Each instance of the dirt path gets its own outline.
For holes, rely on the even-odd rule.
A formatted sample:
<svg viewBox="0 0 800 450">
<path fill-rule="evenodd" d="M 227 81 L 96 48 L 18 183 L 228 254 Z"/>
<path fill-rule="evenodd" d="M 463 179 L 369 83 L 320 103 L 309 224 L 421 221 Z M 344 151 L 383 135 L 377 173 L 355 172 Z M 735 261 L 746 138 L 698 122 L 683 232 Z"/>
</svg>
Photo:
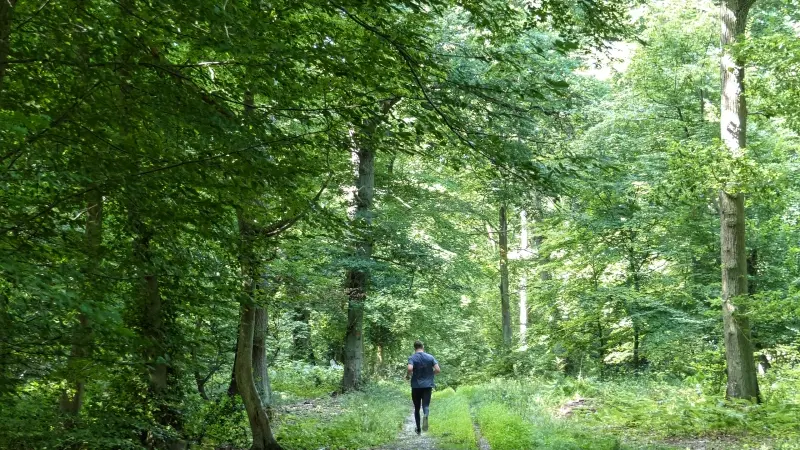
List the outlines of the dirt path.
<svg viewBox="0 0 800 450">
<path fill-rule="evenodd" d="M 372 450 L 434 450 L 438 449 L 434 440 L 431 436 L 424 432 L 420 435 L 416 435 L 414 418 L 413 413 L 406 418 L 401 431 L 397 438 L 394 442 L 385 445 Z"/>
</svg>

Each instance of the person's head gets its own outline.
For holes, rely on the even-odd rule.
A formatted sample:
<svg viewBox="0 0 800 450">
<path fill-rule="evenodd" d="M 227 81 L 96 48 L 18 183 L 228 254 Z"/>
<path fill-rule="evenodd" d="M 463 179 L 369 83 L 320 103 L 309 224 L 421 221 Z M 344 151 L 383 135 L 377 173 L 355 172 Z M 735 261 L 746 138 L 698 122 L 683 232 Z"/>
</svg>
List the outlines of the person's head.
<svg viewBox="0 0 800 450">
<path fill-rule="evenodd" d="M 414 347 L 415 351 L 423 350 L 424 349 L 424 345 L 422 341 L 418 340 L 417 339 L 414 343 Z"/>
</svg>

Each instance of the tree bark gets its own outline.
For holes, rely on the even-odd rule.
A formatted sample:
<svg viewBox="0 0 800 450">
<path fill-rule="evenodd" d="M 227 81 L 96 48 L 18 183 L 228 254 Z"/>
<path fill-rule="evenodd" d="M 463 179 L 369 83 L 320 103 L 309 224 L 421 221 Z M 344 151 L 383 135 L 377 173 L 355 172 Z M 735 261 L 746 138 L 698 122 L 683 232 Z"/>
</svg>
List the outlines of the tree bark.
<svg viewBox="0 0 800 450">
<path fill-rule="evenodd" d="M 722 308 L 727 369 L 727 397 L 760 401 L 749 321 L 740 303 L 748 294 L 747 281 L 747 266 L 745 248 L 745 224 L 744 193 L 734 191 L 736 186 L 726 186 L 719 193 L 720 210 L 722 277 Z M 722 0 L 721 5 L 721 45 L 723 49 L 721 60 L 721 92 L 720 127 L 722 140 L 733 157 L 739 157 L 746 145 L 747 110 L 745 96 L 745 62 L 741 57 L 733 55 L 732 46 L 744 37 L 748 14 L 754 0 Z"/>
<path fill-rule="evenodd" d="M 499 237 L 500 259 L 500 289 L 502 322 L 503 345 L 510 348 L 512 340 L 512 332 L 510 314 L 509 284 L 508 261 L 508 245 L 507 208 L 504 204 L 499 211 Z"/>
<path fill-rule="evenodd" d="M 255 319 L 253 349 L 253 370 L 256 386 L 262 405 L 266 408 L 270 407 L 272 398 L 270 382 L 268 372 L 268 367 L 266 349 L 267 321 L 267 316 L 266 309 L 262 306 L 255 307 Z"/>
</svg>

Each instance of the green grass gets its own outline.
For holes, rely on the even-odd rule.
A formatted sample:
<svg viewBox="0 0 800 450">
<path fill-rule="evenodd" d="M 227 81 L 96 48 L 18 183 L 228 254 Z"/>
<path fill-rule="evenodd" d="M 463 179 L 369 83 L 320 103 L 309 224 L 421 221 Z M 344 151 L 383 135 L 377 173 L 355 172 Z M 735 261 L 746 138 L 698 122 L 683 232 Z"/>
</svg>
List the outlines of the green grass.
<svg viewBox="0 0 800 450">
<path fill-rule="evenodd" d="M 368 448 L 381 445 L 395 439 L 408 412 L 408 394 L 395 385 L 380 384 L 369 387 L 363 392 L 345 395 L 335 400 L 329 400 L 319 408 L 307 413 L 284 414 L 279 419 L 277 437 L 282 446 L 288 450 L 313 449 L 353 449 Z"/>
<path fill-rule="evenodd" d="M 436 438 L 437 443 L 442 448 L 456 450 L 471 450 L 477 448 L 477 442 L 470 415 L 469 404 L 467 398 L 458 394 L 452 389 L 448 389 L 434 393 L 431 408 L 431 423 L 430 434 Z"/>
<path fill-rule="evenodd" d="M 516 449 L 591 450 L 609 450 L 625 448 L 617 437 L 610 433 L 596 430 L 581 424 L 555 418 L 553 413 L 572 393 L 572 388 L 565 389 L 557 383 L 548 383 L 542 380 L 498 380 L 486 384 L 460 389 L 469 399 L 481 431 L 493 450 Z"/>
</svg>

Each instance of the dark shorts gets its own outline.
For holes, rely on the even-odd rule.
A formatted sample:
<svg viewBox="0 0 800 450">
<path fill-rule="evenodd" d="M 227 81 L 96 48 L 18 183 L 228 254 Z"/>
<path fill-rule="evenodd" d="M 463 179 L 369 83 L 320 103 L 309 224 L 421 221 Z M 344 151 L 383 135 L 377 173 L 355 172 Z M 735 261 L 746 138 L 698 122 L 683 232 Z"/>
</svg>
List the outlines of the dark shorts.
<svg viewBox="0 0 800 450">
<path fill-rule="evenodd" d="M 421 406 L 429 406 L 431 398 L 432 392 L 432 388 L 412 388 L 412 400 L 417 411 Z"/>
</svg>

